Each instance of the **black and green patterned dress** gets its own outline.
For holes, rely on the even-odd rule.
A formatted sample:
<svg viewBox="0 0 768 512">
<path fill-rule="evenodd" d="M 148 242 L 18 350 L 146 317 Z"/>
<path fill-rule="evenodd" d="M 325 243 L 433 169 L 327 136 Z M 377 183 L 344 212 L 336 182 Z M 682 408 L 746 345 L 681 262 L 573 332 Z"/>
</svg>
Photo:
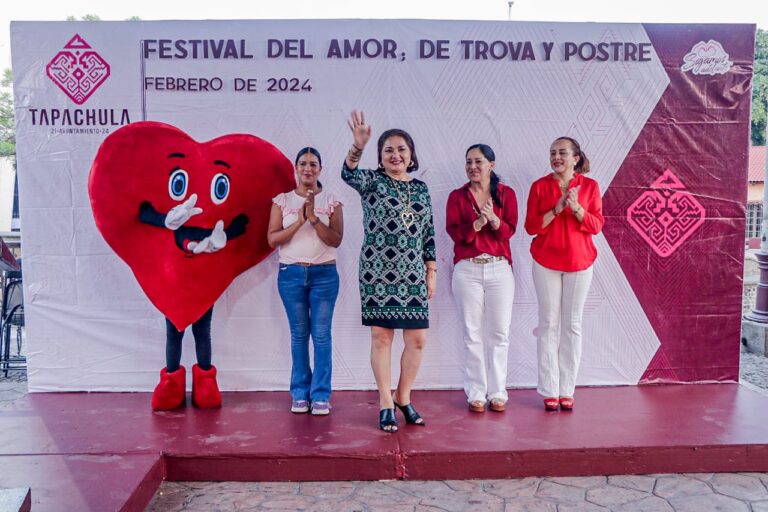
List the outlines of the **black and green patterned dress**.
<svg viewBox="0 0 768 512">
<path fill-rule="evenodd" d="M 381 170 L 349 169 L 345 163 L 342 170 L 342 179 L 360 193 L 363 212 L 364 238 L 359 261 L 359 275 L 363 325 L 383 327 L 393 329 L 416 329 L 429 327 L 429 314 L 427 296 L 425 262 L 436 260 L 431 200 L 426 183 L 416 179 L 406 182 L 393 180 Z M 412 215 L 402 216 L 409 202 Z"/>
</svg>

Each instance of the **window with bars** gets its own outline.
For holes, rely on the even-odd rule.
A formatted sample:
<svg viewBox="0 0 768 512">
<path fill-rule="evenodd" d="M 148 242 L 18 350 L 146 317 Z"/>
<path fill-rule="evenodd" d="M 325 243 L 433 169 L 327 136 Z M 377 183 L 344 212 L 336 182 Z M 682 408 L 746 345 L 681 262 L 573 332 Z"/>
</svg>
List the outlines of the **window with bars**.
<svg viewBox="0 0 768 512">
<path fill-rule="evenodd" d="M 748 203 L 747 207 L 746 238 L 760 238 L 761 236 L 763 210 L 763 206 L 761 202 L 755 202 L 753 203 Z"/>
</svg>

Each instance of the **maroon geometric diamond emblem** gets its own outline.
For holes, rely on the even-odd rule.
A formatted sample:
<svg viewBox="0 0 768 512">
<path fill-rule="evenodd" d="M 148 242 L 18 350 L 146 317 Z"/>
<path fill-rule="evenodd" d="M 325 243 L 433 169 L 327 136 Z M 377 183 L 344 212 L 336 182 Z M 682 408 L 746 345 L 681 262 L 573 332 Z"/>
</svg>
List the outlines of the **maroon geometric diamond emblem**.
<svg viewBox="0 0 768 512">
<path fill-rule="evenodd" d="M 630 224 L 660 257 L 668 257 L 682 245 L 704 221 L 705 215 L 705 210 L 692 194 L 686 191 L 683 183 L 668 169 L 650 186 L 651 190 L 642 193 L 628 209 L 626 217 Z"/>
<path fill-rule="evenodd" d="M 97 90 L 110 74 L 110 66 L 99 54 L 92 50 L 86 41 L 76 34 L 65 46 L 49 63 L 46 67 L 47 76 L 76 104 L 81 105 Z"/>
</svg>

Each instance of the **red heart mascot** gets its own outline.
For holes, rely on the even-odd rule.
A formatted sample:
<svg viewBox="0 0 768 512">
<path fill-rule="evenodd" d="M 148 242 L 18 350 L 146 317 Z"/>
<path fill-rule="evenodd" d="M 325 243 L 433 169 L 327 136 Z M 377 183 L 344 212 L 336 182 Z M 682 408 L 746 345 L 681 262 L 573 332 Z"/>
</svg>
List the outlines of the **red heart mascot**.
<svg viewBox="0 0 768 512">
<path fill-rule="evenodd" d="M 191 323 L 196 347 L 197 364 L 193 366 L 192 402 L 199 407 L 218 407 L 222 402 L 216 379 L 216 368 L 211 363 L 210 327 L 213 305 L 235 277 L 268 256 L 271 251 L 266 238 L 272 197 L 295 187 L 291 162 L 271 143 L 251 135 L 232 133 L 200 144 L 176 127 L 156 122 L 139 122 L 124 126 L 106 138 L 99 149 L 89 175 L 89 194 L 96 225 L 110 247 L 128 264 L 148 298 L 166 317 L 166 364 L 152 398 L 153 410 L 171 410 L 184 404 L 186 386 L 185 369 L 181 364 L 181 341 L 185 330 Z"/>
</svg>

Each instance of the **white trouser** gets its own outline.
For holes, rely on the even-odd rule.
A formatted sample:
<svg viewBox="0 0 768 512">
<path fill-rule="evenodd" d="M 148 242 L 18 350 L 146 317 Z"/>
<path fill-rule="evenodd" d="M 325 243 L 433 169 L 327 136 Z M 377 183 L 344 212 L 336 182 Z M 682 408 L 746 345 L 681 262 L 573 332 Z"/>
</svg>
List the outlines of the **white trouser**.
<svg viewBox="0 0 768 512">
<path fill-rule="evenodd" d="M 466 346 L 465 357 L 465 390 L 469 402 L 490 400 L 498 398 L 506 401 L 508 397 L 506 386 L 510 322 L 511 324 L 515 282 L 512 269 L 505 258 L 504 260 L 480 264 L 461 259 L 455 266 L 452 278 L 452 289 L 454 298 L 463 321 L 463 338 Z M 486 352 L 489 352 L 489 360 L 486 364 Z M 482 336 L 485 323 L 486 335 Z"/>
<path fill-rule="evenodd" d="M 533 278 L 538 300 L 538 328 L 537 343 L 538 365 L 538 392 L 545 397 L 573 397 L 582 349 L 581 327 L 584 307 L 592 279 L 593 267 L 575 272 L 564 272 L 548 269 L 533 261 Z"/>
</svg>

